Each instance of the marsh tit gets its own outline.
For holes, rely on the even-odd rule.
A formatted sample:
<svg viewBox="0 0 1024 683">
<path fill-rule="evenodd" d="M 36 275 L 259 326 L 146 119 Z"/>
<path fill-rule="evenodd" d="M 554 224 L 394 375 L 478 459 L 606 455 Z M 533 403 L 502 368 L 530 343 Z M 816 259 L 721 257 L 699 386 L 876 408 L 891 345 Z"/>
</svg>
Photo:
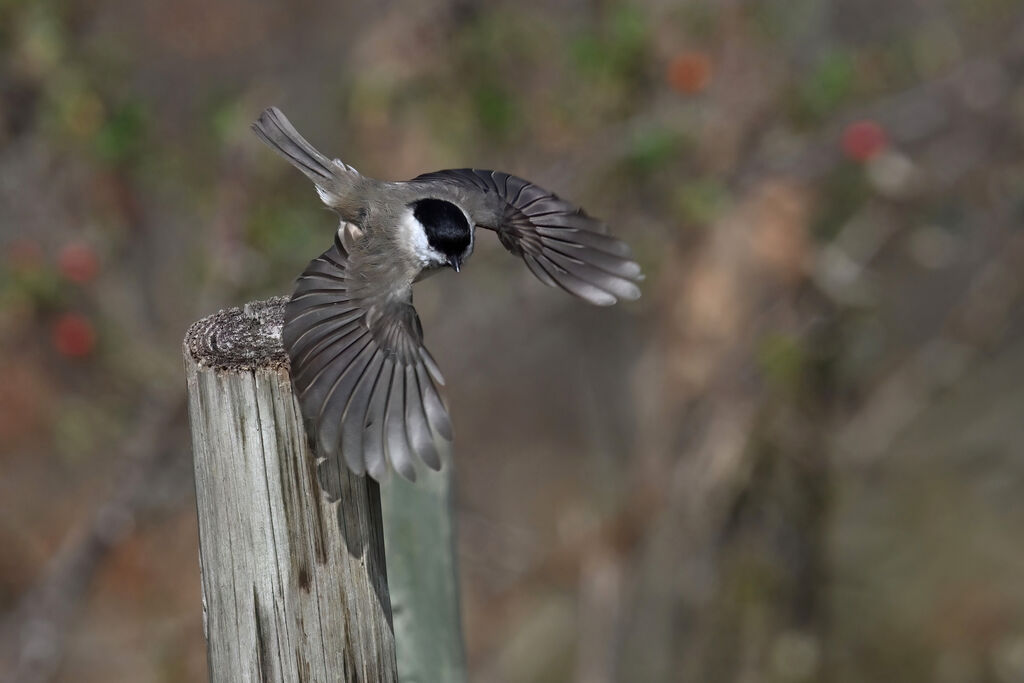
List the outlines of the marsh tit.
<svg viewBox="0 0 1024 683">
<path fill-rule="evenodd" d="M 342 457 L 352 471 L 381 480 L 391 467 L 409 480 L 415 479 L 415 459 L 436 470 L 442 466 L 434 437 L 452 440 L 452 426 L 438 387 L 444 383 L 436 363 L 424 345 L 422 327 L 412 303 L 412 283 L 446 266 L 458 271 L 473 251 L 476 227 L 493 231 L 506 250 L 520 257 L 539 280 L 602 307 L 640 296 L 641 271 L 626 244 L 605 234 L 605 226 L 572 204 L 521 178 L 497 171 L 470 169 L 442 170 L 400 182 L 379 181 L 362 175 L 342 161 L 329 159 L 304 139 L 277 108 L 266 109 L 252 127 L 258 136 L 312 180 L 322 201 L 342 218 L 332 247 L 308 264 L 286 306 L 282 336 L 301 410 L 320 457 Z"/>
</svg>

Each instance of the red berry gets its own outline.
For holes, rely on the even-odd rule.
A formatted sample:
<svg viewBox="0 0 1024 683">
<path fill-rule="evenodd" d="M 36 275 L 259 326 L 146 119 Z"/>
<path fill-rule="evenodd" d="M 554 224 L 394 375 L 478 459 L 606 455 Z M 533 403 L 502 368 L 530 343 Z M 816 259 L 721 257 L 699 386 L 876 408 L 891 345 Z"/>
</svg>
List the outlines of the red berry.
<svg viewBox="0 0 1024 683">
<path fill-rule="evenodd" d="M 58 318 L 53 326 L 52 333 L 52 341 L 57 351 L 65 356 L 77 358 L 87 356 L 94 350 L 96 342 L 96 332 L 90 320 L 81 314 L 73 313 L 65 313 Z"/>
<path fill-rule="evenodd" d="M 58 266 L 62 275 L 69 280 L 78 284 L 86 284 L 95 278 L 99 270 L 99 261 L 93 249 L 87 245 L 77 243 L 64 246 L 58 256 Z"/>
<path fill-rule="evenodd" d="M 870 120 L 865 120 L 849 124 L 842 133 L 842 148 L 847 157 L 858 162 L 865 162 L 873 158 L 885 149 L 888 144 L 886 132 L 877 122 Z"/>
<path fill-rule="evenodd" d="M 679 54 L 673 58 L 668 67 L 667 80 L 672 88 L 685 94 L 695 94 L 705 89 L 711 81 L 712 69 L 711 59 L 704 53 L 697 51 L 687 51 Z"/>
</svg>

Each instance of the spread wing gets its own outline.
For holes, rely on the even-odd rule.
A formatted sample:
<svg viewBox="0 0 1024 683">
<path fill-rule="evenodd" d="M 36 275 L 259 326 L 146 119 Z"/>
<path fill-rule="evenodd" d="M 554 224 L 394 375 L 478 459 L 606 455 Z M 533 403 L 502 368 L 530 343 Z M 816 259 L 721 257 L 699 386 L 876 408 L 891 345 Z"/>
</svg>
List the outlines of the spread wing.
<svg viewBox="0 0 1024 683">
<path fill-rule="evenodd" d="M 435 362 L 423 345 L 422 327 L 412 303 L 411 287 L 403 297 L 368 290 L 366 276 L 372 265 L 364 262 L 356 243 L 361 234 L 357 227 L 346 223 L 337 233 L 334 246 L 308 265 L 286 307 L 282 337 L 291 362 L 292 379 L 304 418 L 311 424 L 319 455 L 333 460 L 342 455 L 349 468 L 358 474 L 367 472 L 378 481 L 387 474 L 388 463 L 405 478 L 415 480 L 415 457 L 436 471 L 442 464 L 434 443 L 434 433 L 450 440 L 452 435 L 450 420 L 437 388 L 444 382 Z"/>
<path fill-rule="evenodd" d="M 610 306 L 620 299 L 635 300 L 641 295 L 637 283 L 643 279 L 640 267 L 632 258 L 628 245 L 606 234 L 606 225 L 554 194 L 521 178 L 497 171 L 470 169 L 455 169 L 424 174 L 409 182 L 429 184 L 432 189 L 452 188 L 453 199 L 464 207 L 478 226 L 494 230 L 503 246 L 512 253 L 521 257 L 536 277 L 549 286 L 557 286 L 593 304 Z"/>
</svg>

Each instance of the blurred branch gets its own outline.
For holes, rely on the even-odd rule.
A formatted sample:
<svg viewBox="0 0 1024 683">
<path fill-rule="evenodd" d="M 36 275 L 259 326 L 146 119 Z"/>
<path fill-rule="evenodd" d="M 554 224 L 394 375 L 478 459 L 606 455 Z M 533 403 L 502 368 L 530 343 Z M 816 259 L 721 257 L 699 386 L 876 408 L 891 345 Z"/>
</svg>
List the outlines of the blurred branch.
<svg viewBox="0 0 1024 683">
<path fill-rule="evenodd" d="M 101 505 L 78 530 L 68 534 L 61 548 L 50 561 L 42 578 L 0 622 L 0 654 L 13 674 L 11 680 L 23 683 L 43 683 L 55 675 L 59 666 L 67 632 L 80 603 L 100 562 L 159 504 L 155 483 L 181 453 L 175 446 L 182 441 L 173 435 L 183 428 L 185 403 L 183 390 L 156 398 L 145 406 L 135 422 L 135 428 L 117 448 L 117 460 L 126 464 L 114 487 L 112 497 Z"/>
<path fill-rule="evenodd" d="M 934 398 L 970 373 L 987 348 L 1002 336 L 1013 306 L 1024 296 L 1024 233 L 1009 227 L 1002 249 L 996 249 L 993 260 L 980 269 L 960 300 L 952 308 L 942 329 L 917 349 L 862 402 L 862 407 L 839 429 L 836 446 L 836 457 L 848 464 L 870 466 L 886 455 L 894 442 L 904 431 L 932 402 Z"/>
<path fill-rule="evenodd" d="M 622 556 L 614 553 L 592 554 L 581 568 L 579 584 L 579 630 L 576 661 L 576 680 L 580 683 L 611 683 L 616 677 L 618 644 L 621 639 L 620 627 L 625 588 L 625 577 L 628 564 Z"/>
</svg>

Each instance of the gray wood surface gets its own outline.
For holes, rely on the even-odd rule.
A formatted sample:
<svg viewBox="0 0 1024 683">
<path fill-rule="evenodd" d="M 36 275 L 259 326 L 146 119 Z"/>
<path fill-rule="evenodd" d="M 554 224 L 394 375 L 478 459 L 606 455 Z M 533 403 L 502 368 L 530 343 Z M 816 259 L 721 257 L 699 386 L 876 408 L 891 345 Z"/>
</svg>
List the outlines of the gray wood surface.
<svg viewBox="0 0 1024 683">
<path fill-rule="evenodd" d="M 393 630 L 386 576 L 379 492 L 376 483 L 338 468 L 326 468 L 319 474 L 307 442 L 289 380 L 287 359 L 279 343 L 283 299 L 273 299 L 218 313 L 193 324 L 185 339 L 185 359 L 193 442 L 199 524 L 203 603 L 211 681 L 397 681 Z"/>
</svg>

